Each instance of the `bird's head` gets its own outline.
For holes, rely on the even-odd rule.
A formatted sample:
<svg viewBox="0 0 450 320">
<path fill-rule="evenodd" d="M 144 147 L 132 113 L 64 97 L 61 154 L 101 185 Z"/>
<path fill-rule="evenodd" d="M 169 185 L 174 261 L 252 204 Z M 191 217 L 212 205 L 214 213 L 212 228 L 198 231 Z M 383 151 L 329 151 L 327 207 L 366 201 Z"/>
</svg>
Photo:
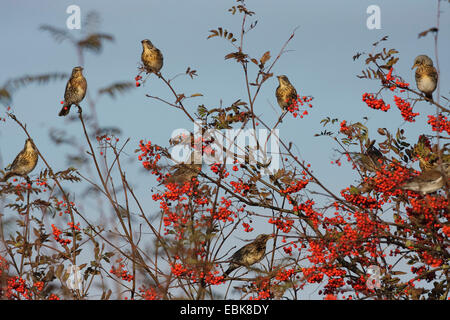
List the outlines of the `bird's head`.
<svg viewBox="0 0 450 320">
<path fill-rule="evenodd" d="M 35 149 L 35 146 L 33 140 L 30 138 L 28 138 L 25 143 L 25 149 L 29 150 L 30 149 Z"/>
<path fill-rule="evenodd" d="M 426 55 L 420 55 L 416 57 L 414 61 L 414 65 L 412 66 L 412 70 L 413 69 L 420 66 L 433 66 L 433 62 L 431 58 L 430 58 Z"/>
<path fill-rule="evenodd" d="M 82 70 L 83 72 L 84 68 L 80 66 L 76 66 L 78 67 L 74 67 L 72 71 L 72 76 L 78 76 L 82 75 Z"/>
<path fill-rule="evenodd" d="M 152 42 L 148 39 L 145 39 L 141 41 L 141 42 L 144 48 L 145 47 L 152 48 L 153 46 Z"/>
<path fill-rule="evenodd" d="M 289 85 L 290 83 L 290 82 L 287 76 L 285 75 L 279 75 L 281 76 L 277 76 L 278 80 L 280 85 Z"/>
<path fill-rule="evenodd" d="M 274 237 L 274 234 L 262 234 L 258 235 L 256 239 L 255 240 L 255 241 L 260 242 L 264 242 L 264 243 L 268 241 L 269 239 Z"/>
</svg>

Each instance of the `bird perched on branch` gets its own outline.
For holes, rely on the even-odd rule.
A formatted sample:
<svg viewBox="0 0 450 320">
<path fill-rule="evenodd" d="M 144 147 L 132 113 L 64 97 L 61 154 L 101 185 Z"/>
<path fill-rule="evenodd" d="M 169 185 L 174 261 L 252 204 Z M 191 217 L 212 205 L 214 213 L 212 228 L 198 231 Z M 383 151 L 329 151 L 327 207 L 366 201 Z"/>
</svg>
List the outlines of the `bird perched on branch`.
<svg viewBox="0 0 450 320">
<path fill-rule="evenodd" d="M 225 277 L 229 275 L 232 271 L 242 266 L 248 267 L 262 260 L 265 255 L 266 248 L 266 244 L 269 239 L 275 236 L 271 234 L 259 234 L 253 242 L 246 245 L 237 251 L 232 255 L 230 260 L 230 264 L 228 268 L 224 273 Z"/>
<path fill-rule="evenodd" d="M 181 185 L 187 182 L 191 182 L 193 178 L 197 178 L 198 175 L 201 170 L 202 166 L 201 159 L 201 152 L 195 151 L 191 153 L 189 158 L 189 162 L 185 163 L 179 163 L 174 166 L 172 172 L 169 177 L 165 178 L 163 183 L 166 184 L 171 183 L 175 183 Z"/>
<path fill-rule="evenodd" d="M 79 104 L 84 98 L 86 93 L 87 87 L 87 82 L 82 73 L 83 67 L 79 66 L 73 68 L 71 76 L 67 83 L 65 90 L 63 107 L 59 113 L 59 116 L 64 116 L 69 115 L 70 107 L 74 104 L 81 109 Z"/>
<path fill-rule="evenodd" d="M 38 161 L 38 153 L 36 148 L 32 140 L 33 139 L 26 139 L 25 145 L 23 149 L 16 157 L 12 163 L 9 167 L 9 170 L 2 179 L 2 181 L 7 181 L 10 177 L 15 176 L 20 176 L 24 177 L 25 175 L 28 179 L 27 175 L 35 168 Z"/>
<path fill-rule="evenodd" d="M 200 164 L 190 164 L 180 163 L 175 166 L 176 168 L 171 175 L 164 180 L 164 184 L 173 183 L 175 183 L 181 185 L 185 183 L 186 182 L 190 182 L 194 178 L 196 178 L 201 170 L 202 165 Z"/>
<path fill-rule="evenodd" d="M 279 105 L 283 110 L 287 110 L 288 108 L 293 102 L 297 100 L 297 92 L 293 85 L 290 82 L 287 76 L 283 75 L 279 75 L 281 76 L 277 76 L 279 83 L 279 85 L 276 90 L 275 94 Z"/>
<path fill-rule="evenodd" d="M 163 66 L 163 56 L 160 50 L 154 46 L 150 40 L 146 39 L 141 41 L 143 49 L 141 56 L 142 62 L 147 73 L 153 73 L 158 74 Z"/>
<path fill-rule="evenodd" d="M 420 135 L 417 144 L 413 147 L 413 151 L 415 155 L 419 160 L 419 166 L 422 172 L 431 169 L 436 165 L 439 158 L 438 154 L 432 152 L 430 141 L 428 139 L 425 135 Z"/>
<path fill-rule="evenodd" d="M 356 157 L 356 161 L 358 162 L 362 169 L 367 170 L 365 171 L 375 172 L 381 168 L 382 164 L 385 160 L 385 158 L 383 155 L 374 145 L 376 140 L 371 141 L 366 149 L 365 153 L 356 153 L 352 154 Z"/>
<path fill-rule="evenodd" d="M 413 148 L 413 154 L 418 158 L 421 171 L 429 170 L 435 168 L 438 164 L 440 159 L 444 163 L 450 163 L 450 155 L 448 145 L 448 143 L 440 147 L 437 145 L 432 145 L 428 139 L 425 135 L 420 135 L 417 144 Z"/>
<path fill-rule="evenodd" d="M 444 186 L 448 180 L 450 173 L 450 163 L 447 163 L 441 166 L 438 166 L 433 169 L 428 170 L 424 171 L 419 175 L 414 177 L 401 187 L 402 189 L 407 190 L 415 191 L 420 193 L 424 195 L 425 194 L 432 193 L 438 190 Z"/>
<path fill-rule="evenodd" d="M 421 92 L 425 94 L 426 98 L 432 101 L 433 99 L 432 94 L 435 90 L 437 86 L 438 78 L 438 74 L 436 69 L 433 65 L 433 61 L 429 57 L 425 55 L 420 55 L 415 58 L 414 63 L 412 69 L 417 68 L 415 74 L 416 83 L 417 87 Z"/>
</svg>

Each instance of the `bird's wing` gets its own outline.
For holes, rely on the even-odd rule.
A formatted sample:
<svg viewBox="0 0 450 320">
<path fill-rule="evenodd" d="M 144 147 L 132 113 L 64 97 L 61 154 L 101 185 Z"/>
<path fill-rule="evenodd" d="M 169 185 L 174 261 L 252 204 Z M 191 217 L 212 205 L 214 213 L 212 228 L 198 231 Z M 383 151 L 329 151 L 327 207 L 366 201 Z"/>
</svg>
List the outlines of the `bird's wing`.
<svg viewBox="0 0 450 320">
<path fill-rule="evenodd" d="M 85 78 L 85 77 L 82 76 L 81 79 L 81 84 L 82 88 L 86 91 L 87 89 L 87 82 Z"/>
<path fill-rule="evenodd" d="M 153 48 L 155 49 L 155 54 L 156 52 L 157 56 L 161 58 L 161 60 L 163 60 L 163 56 L 161 51 L 157 48 Z"/>
<path fill-rule="evenodd" d="M 241 248 L 232 255 L 231 260 L 236 263 L 241 264 L 244 262 L 243 259 L 248 253 L 252 251 L 252 249 L 253 243 L 248 243 L 250 244 L 247 244 Z"/>
<path fill-rule="evenodd" d="M 282 97 L 281 86 L 278 86 L 275 92 L 276 98 L 277 98 L 277 102 L 280 104 L 282 102 L 284 102 Z"/>
<path fill-rule="evenodd" d="M 381 166 L 380 162 L 379 161 L 380 159 L 384 162 L 385 159 L 383 155 L 376 147 L 372 146 L 366 151 L 367 154 L 375 164 L 377 166 Z"/>
<path fill-rule="evenodd" d="M 432 78 L 433 81 L 436 82 L 438 81 L 438 74 L 436 68 L 433 66 L 426 66 L 425 70 L 425 74 L 431 78 Z"/>
<path fill-rule="evenodd" d="M 22 154 L 24 153 L 24 150 L 22 150 L 15 158 L 11 165 L 9 166 L 10 170 L 11 171 L 15 169 L 22 161 L 21 162 L 22 158 Z"/>
<path fill-rule="evenodd" d="M 64 97 L 65 102 L 67 102 L 73 95 L 76 89 L 73 85 L 72 82 L 72 78 L 70 78 L 67 83 L 66 85 Z"/>
<path fill-rule="evenodd" d="M 82 75 L 79 80 L 78 78 L 78 82 L 80 87 L 83 91 L 83 95 L 82 99 L 84 99 L 85 93 L 86 95 L 87 87 L 87 82 L 86 80 Z"/>
<path fill-rule="evenodd" d="M 297 94 L 296 89 L 292 86 L 291 85 L 289 92 L 289 99 L 292 100 L 297 100 Z"/>
<path fill-rule="evenodd" d="M 234 262 L 238 262 L 239 263 L 242 258 L 242 257 L 246 250 L 245 249 L 246 246 L 243 247 L 238 250 L 231 256 L 230 260 Z"/>
<path fill-rule="evenodd" d="M 292 102 L 292 100 L 297 100 L 297 94 L 296 89 L 292 86 L 287 86 L 283 87 L 279 86 L 276 90 L 276 92 L 275 92 L 278 104 L 281 106 L 285 104 L 287 99 L 289 106 Z"/>
<path fill-rule="evenodd" d="M 442 176 L 442 173 L 438 170 L 429 170 L 424 172 L 418 176 L 412 179 L 420 182 L 431 182 L 438 179 Z"/>
</svg>

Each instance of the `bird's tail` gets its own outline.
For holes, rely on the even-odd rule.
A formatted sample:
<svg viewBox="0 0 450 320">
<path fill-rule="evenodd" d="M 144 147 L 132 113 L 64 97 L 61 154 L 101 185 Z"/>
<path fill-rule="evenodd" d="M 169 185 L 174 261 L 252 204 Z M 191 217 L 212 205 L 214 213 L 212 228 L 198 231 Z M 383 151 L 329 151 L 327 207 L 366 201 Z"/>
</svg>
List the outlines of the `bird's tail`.
<svg viewBox="0 0 450 320">
<path fill-rule="evenodd" d="M 224 272 L 223 277 L 228 277 L 229 274 L 237 268 L 237 266 L 233 264 L 231 264 L 228 269 Z"/>
<path fill-rule="evenodd" d="M 432 93 L 427 93 L 425 94 L 426 98 L 427 98 L 430 100 L 430 104 L 432 100 L 433 102 L 433 98 Z"/>
<path fill-rule="evenodd" d="M 61 116 L 65 116 L 69 114 L 70 108 L 72 106 L 68 105 L 63 105 L 63 106 L 58 115 Z"/>
<path fill-rule="evenodd" d="M 0 181 L 2 182 L 6 182 L 9 178 L 13 176 L 15 174 L 12 172 L 7 172 L 4 176 Z"/>
</svg>

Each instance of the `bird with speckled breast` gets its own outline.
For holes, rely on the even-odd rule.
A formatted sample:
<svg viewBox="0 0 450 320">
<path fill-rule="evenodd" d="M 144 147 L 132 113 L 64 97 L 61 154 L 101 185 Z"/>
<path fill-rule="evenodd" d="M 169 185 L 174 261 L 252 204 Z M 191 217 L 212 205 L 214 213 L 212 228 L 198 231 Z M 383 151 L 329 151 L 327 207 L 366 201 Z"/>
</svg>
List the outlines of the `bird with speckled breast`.
<svg viewBox="0 0 450 320">
<path fill-rule="evenodd" d="M 293 85 L 290 82 L 287 76 L 283 75 L 279 75 L 281 76 L 277 76 L 279 83 L 279 85 L 276 90 L 275 94 L 279 105 L 283 110 L 287 110 L 290 105 L 296 100 L 297 100 L 297 92 Z"/>
<path fill-rule="evenodd" d="M 160 50 L 154 46 L 150 40 L 146 39 L 141 41 L 143 49 L 141 56 L 141 60 L 144 66 L 144 68 L 147 73 L 153 73 L 158 74 L 163 66 L 163 56 Z"/>
<path fill-rule="evenodd" d="M 420 55 L 415 58 L 414 63 L 412 69 L 417 68 L 415 72 L 415 76 L 417 88 L 430 100 L 433 100 L 432 94 L 435 90 L 437 86 L 438 78 L 438 74 L 436 69 L 433 65 L 433 60 L 426 55 Z"/>
<path fill-rule="evenodd" d="M 443 187 L 447 184 L 448 186 L 448 179 L 450 176 L 450 164 L 446 163 L 441 166 L 439 165 L 432 169 L 426 170 L 417 176 L 412 178 L 404 184 L 401 188 L 404 190 L 408 190 L 417 192 L 423 195 L 435 192 Z"/>
<path fill-rule="evenodd" d="M 2 179 L 2 181 L 7 181 L 10 177 L 15 176 L 19 176 L 26 177 L 36 167 L 38 160 L 38 153 L 36 148 L 32 139 L 27 139 L 24 146 L 23 150 L 17 155 L 12 163 L 9 167 L 9 171 L 6 173 Z"/>
<path fill-rule="evenodd" d="M 87 82 L 85 78 L 82 73 L 84 67 L 78 66 L 73 68 L 71 76 L 66 85 L 64 97 L 64 103 L 62 108 L 59 113 L 59 116 L 65 116 L 69 114 L 70 109 L 72 105 L 75 105 L 81 109 L 79 104 L 84 98 L 86 94 L 87 86 Z"/>
<path fill-rule="evenodd" d="M 227 276 L 233 271 L 241 266 L 248 267 L 260 261 L 264 258 L 266 250 L 266 244 L 269 239 L 275 236 L 272 234 L 260 234 L 254 241 L 244 246 L 233 254 L 230 260 L 230 264 L 228 268 L 224 273 L 224 276 Z"/>
</svg>

